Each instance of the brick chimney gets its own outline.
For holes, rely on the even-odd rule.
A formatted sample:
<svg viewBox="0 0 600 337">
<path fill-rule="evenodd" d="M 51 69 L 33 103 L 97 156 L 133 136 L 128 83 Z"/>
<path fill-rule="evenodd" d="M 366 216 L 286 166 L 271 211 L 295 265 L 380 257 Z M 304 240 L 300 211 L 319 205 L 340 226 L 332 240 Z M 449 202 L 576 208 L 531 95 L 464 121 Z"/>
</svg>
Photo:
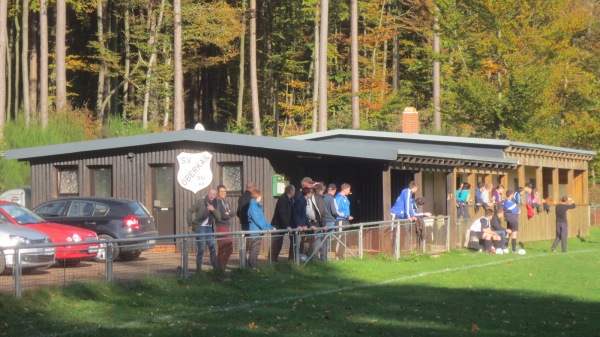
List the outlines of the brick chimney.
<svg viewBox="0 0 600 337">
<path fill-rule="evenodd" d="M 413 107 L 406 107 L 403 112 L 402 123 L 402 132 L 404 133 L 419 134 L 419 116 L 417 110 Z"/>
</svg>

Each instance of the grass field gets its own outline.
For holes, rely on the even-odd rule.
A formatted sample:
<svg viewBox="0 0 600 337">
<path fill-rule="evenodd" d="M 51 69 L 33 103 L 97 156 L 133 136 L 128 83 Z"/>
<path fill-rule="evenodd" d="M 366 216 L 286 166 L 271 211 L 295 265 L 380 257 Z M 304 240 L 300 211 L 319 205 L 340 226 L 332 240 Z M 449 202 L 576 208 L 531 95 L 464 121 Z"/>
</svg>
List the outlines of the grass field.
<svg viewBox="0 0 600 337">
<path fill-rule="evenodd" d="M 600 336 L 600 228 L 592 228 L 591 236 L 581 239 L 570 239 L 568 254 L 549 252 L 549 241 L 526 244 L 527 255 L 492 255 L 455 251 L 438 256 L 411 256 L 397 262 L 383 256 L 371 259 L 326 263 L 312 263 L 305 267 L 296 267 L 285 264 L 266 266 L 258 271 L 236 271 L 220 274 L 210 272 L 187 279 L 146 279 L 134 282 L 107 284 L 102 282 L 75 284 L 66 288 L 46 289 L 26 293 L 20 301 L 8 295 L 0 295 L 0 335 L 21 336 L 329 336 Z"/>
</svg>

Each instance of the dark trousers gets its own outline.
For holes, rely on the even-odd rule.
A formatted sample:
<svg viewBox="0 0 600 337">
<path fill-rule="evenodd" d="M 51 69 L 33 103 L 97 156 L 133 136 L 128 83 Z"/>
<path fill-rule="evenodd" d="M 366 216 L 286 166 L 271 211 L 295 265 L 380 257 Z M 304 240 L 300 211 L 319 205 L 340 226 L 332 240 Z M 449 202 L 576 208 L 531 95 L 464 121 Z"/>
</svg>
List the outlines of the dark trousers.
<svg viewBox="0 0 600 337">
<path fill-rule="evenodd" d="M 220 268 L 225 269 L 230 257 L 233 252 L 233 246 L 232 235 L 222 235 L 218 237 L 217 243 L 218 249 L 217 258 L 218 264 Z M 230 232 L 230 228 L 225 226 L 217 226 L 217 233 L 225 233 Z"/>
<path fill-rule="evenodd" d="M 258 256 L 260 252 L 262 240 L 262 236 L 255 236 L 253 237 L 249 237 L 247 240 L 247 248 L 249 251 L 248 265 L 252 268 L 256 268 L 258 264 Z"/>
<path fill-rule="evenodd" d="M 280 254 L 282 248 L 285 235 L 283 234 L 279 234 L 275 235 L 271 235 L 271 247 L 269 255 L 269 258 L 271 262 L 278 262 L 278 258 Z"/>
<path fill-rule="evenodd" d="M 566 252 L 567 248 L 568 228 L 568 224 L 566 223 L 557 223 L 556 226 L 556 237 L 552 246 L 552 250 L 555 250 L 558 245 L 559 241 L 561 242 L 562 250 L 562 252 Z"/>
</svg>

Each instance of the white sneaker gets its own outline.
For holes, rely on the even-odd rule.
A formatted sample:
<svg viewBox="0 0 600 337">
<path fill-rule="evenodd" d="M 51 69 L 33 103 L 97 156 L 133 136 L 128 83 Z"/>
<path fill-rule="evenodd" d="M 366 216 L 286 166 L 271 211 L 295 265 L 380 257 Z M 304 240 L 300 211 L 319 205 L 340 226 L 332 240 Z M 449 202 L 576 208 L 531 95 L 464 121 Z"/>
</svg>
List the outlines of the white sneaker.
<svg viewBox="0 0 600 337">
<path fill-rule="evenodd" d="M 504 254 L 508 254 L 509 252 L 508 248 L 504 248 L 506 249 L 503 249 Z"/>
</svg>

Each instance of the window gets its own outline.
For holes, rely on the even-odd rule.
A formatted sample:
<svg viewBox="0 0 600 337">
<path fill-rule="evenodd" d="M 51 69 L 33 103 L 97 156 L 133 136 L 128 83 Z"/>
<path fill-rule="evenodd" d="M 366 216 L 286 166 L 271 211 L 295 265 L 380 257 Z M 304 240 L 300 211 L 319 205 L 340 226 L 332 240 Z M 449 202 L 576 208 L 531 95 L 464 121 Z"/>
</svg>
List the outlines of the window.
<svg viewBox="0 0 600 337">
<path fill-rule="evenodd" d="M 40 207 L 35 209 L 35 213 L 43 217 L 58 217 L 62 216 L 63 212 L 64 209 L 67 202 L 65 201 L 53 201 L 55 202 L 51 202 L 47 203 Z"/>
<path fill-rule="evenodd" d="M 80 217 L 103 216 L 107 214 L 109 207 L 106 205 L 89 201 L 73 201 L 71 204 L 69 209 L 67 213 L 67 217 Z"/>
<path fill-rule="evenodd" d="M 68 167 L 66 168 L 59 168 L 58 172 L 59 176 L 59 181 L 58 192 L 59 196 L 69 196 L 78 195 L 79 191 L 78 182 L 78 174 L 77 167 Z"/>
<path fill-rule="evenodd" d="M 95 167 L 90 169 L 91 184 L 91 195 L 101 197 L 112 197 L 112 169 L 109 167 Z"/>
<path fill-rule="evenodd" d="M 223 185 L 225 185 L 230 195 L 239 195 L 243 192 L 242 183 L 242 163 L 228 163 L 226 164 L 221 164 L 221 178 Z"/>
</svg>

